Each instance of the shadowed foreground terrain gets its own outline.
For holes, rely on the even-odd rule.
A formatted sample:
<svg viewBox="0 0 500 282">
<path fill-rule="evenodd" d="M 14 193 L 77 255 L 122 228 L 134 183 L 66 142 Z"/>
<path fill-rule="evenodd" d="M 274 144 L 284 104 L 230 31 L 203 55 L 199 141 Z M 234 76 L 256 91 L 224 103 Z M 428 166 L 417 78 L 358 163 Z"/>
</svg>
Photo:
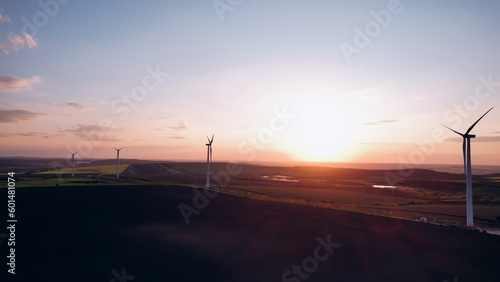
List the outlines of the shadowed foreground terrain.
<svg viewBox="0 0 500 282">
<path fill-rule="evenodd" d="M 21 188 L 16 191 L 16 213 L 18 221 L 16 229 L 16 275 L 2 281 L 264 281 L 282 281 L 282 274 L 288 270 L 293 271 L 292 264 L 304 265 L 311 273 L 302 270 L 303 280 L 298 274 L 288 273 L 289 281 L 344 281 L 452 281 L 497 281 L 500 276 L 500 237 L 477 232 L 389 218 L 288 204 L 245 199 L 220 194 L 196 215 L 190 216 L 191 224 L 186 224 L 177 206 L 182 203 L 193 206 L 194 189 L 174 186 L 97 186 L 56 188 Z M 340 244 L 330 255 L 318 241 L 329 241 Z M 3 262 L 8 254 L 5 240 L 0 245 Z M 316 250 L 323 261 L 314 260 Z M 3 263 L 2 276 L 7 272 Z M 2 223 L 6 220 L 2 213 Z"/>
</svg>

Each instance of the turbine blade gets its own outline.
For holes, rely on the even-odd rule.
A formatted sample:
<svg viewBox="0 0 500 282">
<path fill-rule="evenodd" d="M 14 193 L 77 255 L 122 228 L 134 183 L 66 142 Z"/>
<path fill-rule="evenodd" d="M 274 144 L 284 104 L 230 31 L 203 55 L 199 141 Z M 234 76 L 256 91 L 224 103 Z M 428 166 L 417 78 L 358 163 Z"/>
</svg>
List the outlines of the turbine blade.
<svg viewBox="0 0 500 282">
<path fill-rule="evenodd" d="M 467 176 L 467 174 L 466 169 L 467 171 L 466 162 L 466 138 L 463 138 L 463 152 L 464 168 L 464 175 Z"/>
<path fill-rule="evenodd" d="M 464 137 L 464 134 L 461 134 L 461 133 L 454 130 L 447 126 L 443 124 L 442 123 L 443 126 L 456 133 L 457 134 L 458 134 L 463 137 Z"/>
<path fill-rule="evenodd" d="M 210 139 L 207 135 L 207 139 L 210 144 Z"/>
<path fill-rule="evenodd" d="M 213 147 L 209 146 L 210 150 L 210 163 L 212 163 L 212 148 Z"/>
<path fill-rule="evenodd" d="M 210 145 L 212 143 L 214 138 L 214 134 L 213 133 L 211 140 L 210 141 Z"/>
<path fill-rule="evenodd" d="M 493 109 L 493 107 L 491 108 L 476 121 L 466 132 L 465 135 L 467 135 L 473 128 L 487 113 Z"/>
</svg>

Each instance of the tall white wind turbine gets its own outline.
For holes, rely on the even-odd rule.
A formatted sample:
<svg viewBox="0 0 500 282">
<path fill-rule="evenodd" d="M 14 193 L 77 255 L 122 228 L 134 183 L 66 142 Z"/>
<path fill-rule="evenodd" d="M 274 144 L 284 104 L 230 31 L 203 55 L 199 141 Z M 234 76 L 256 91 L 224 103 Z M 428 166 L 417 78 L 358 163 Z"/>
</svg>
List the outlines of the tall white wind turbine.
<svg viewBox="0 0 500 282">
<path fill-rule="evenodd" d="M 214 136 L 213 134 L 211 139 L 209 139 L 208 135 L 207 138 L 209 143 L 207 145 L 206 143 L 207 149 L 207 169 L 206 184 L 206 188 L 209 188 L 210 186 L 209 178 L 210 170 L 210 165 L 212 162 L 212 147 L 211 147 L 213 140 Z"/>
<path fill-rule="evenodd" d="M 117 151 L 117 169 L 116 178 L 119 179 L 119 153 L 122 148 L 123 150 L 123 147 L 118 149 L 117 148 L 113 148 Z"/>
<path fill-rule="evenodd" d="M 72 155 L 72 177 L 74 177 L 74 172 L 75 162 L 74 157 L 77 152 L 71 153 Z"/>
<path fill-rule="evenodd" d="M 484 114 L 473 124 L 468 129 L 465 134 L 456 131 L 443 124 L 447 128 L 459 135 L 463 137 L 463 149 L 464 169 L 464 173 L 466 177 L 467 184 L 466 185 L 466 198 L 467 220 L 467 226 L 474 227 L 473 216 L 473 205 L 472 186 L 471 163 L 471 158 L 470 139 L 477 136 L 469 133 L 474 127 L 487 113 L 493 109 L 493 106 Z"/>
</svg>

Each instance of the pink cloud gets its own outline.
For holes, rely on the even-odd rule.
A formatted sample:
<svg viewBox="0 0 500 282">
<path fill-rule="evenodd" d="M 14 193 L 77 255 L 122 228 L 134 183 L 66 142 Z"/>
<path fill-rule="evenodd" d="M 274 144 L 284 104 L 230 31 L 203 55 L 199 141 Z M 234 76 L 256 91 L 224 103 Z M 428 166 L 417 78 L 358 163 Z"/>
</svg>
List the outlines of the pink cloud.
<svg viewBox="0 0 500 282">
<path fill-rule="evenodd" d="M 95 107 L 87 106 L 87 105 L 79 103 L 68 102 L 63 105 L 60 106 L 74 108 L 85 111 L 86 110 L 94 110 L 97 108 Z"/>
<path fill-rule="evenodd" d="M 32 37 L 28 34 L 27 33 L 23 33 L 24 36 L 26 40 L 27 44 L 30 49 L 33 49 L 37 47 L 38 45 L 38 41 L 37 39 Z"/>
<path fill-rule="evenodd" d="M 18 110 L 0 110 L 0 123 L 16 123 L 34 119 L 45 114 L 33 112 L 25 110 L 21 110 L 17 109 Z"/>
<path fill-rule="evenodd" d="M 39 76 L 34 76 L 30 78 L 24 78 L 5 76 L 0 76 L 0 92 L 12 92 L 27 91 L 31 90 L 31 84 L 41 81 Z"/>
<path fill-rule="evenodd" d="M 0 7 L 0 22 L 10 22 L 11 20 L 9 16 L 5 13 L 2 7 Z"/>
<path fill-rule="evenodd" d="M 10 33 L 7 40 L 0 42 L 0 49 L 6 54 L 10 54 L 24 48 L 25 46 L 29 48 L 29 49 L 33 49 L 37 47 L 38 45 L 38 40 L 35 38 L 26 33 L 22 33 L 21 35 L 13 34 L 15 33 Z"/>
</svg>

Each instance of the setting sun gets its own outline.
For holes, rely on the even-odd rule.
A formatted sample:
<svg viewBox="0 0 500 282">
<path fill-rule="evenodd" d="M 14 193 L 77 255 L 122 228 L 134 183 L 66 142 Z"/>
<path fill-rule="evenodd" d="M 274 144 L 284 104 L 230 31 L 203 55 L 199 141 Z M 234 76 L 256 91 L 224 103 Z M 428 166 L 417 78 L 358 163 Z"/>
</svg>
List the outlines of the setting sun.
<svg viewBox="0 0 500 282">
<path fill-rule="evenodd" d="M 349 150 L 350 145 L 355 141 L 359 134 L 360 126 L 359 118 L 350 111 L 343 101 L 336 99 L 321 98 L 314 101 L 302 103 L 299 107 L 296 119 L 296 124 L 292 128 L 290 140 L 295 148 L 293 154 L 294 158 L 307 161 L 328 162 L 348 161 L 352 156 L 352 151 Z"/>
</svg>

